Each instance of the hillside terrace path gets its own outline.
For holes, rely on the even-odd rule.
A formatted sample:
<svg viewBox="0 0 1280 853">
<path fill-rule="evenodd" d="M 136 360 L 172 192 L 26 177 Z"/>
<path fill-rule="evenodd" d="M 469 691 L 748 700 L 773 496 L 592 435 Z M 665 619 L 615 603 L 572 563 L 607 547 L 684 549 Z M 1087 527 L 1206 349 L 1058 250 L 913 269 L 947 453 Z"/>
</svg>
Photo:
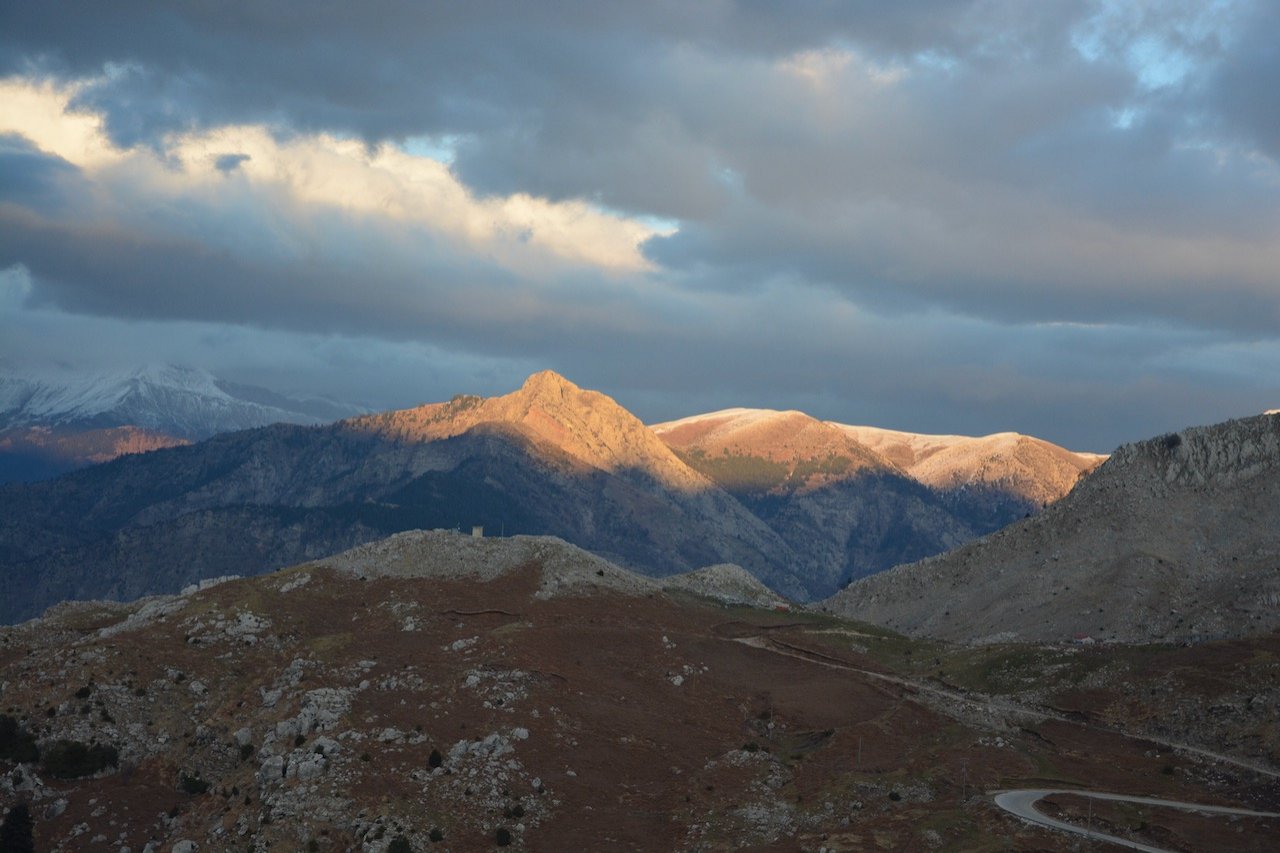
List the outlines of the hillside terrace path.
<svg viewBox="0 0 1280 853">
<path fill-rule="evenodd" d="M 818 665 L 851 672 L 950 702 L 966 704 L 987 711 L 1056 721 L 1156 744 L 1175 750 L 1226 763 L 1274 778 L 1280 778 L 1280 773 L 1253 763 L 1200 748 L 1143 735 L 1135 735 L 1094 725 L 1040 708 L 1030 707 L 1009 701 L 980 698 L 911 679 L 859 667 L 832 656 L 772 637 L 757 635 L 725 638 L 744 645 Z M 1280 817 L 1280 813 L 1264 812 L 1086 790 L 1020 789 L 996 792 L 992 798 L 998 807 L 1024 820 L 1050 828 L 1151 853 L 1171 853 L 1165 849 L 1146 845 L 1052 818 L 1036 809 L 1035 802 L 1054 794 L 1071 794 L 1088 798 L 1145 804 L 1210 814 L 1222 814 L 1269 818 Z"/>
</svg>

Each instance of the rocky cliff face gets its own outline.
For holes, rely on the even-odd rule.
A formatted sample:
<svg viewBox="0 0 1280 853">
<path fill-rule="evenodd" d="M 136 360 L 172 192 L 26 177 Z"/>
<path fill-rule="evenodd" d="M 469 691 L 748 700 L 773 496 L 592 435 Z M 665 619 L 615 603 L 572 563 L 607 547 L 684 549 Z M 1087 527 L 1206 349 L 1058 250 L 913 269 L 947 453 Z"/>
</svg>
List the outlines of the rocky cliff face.
<svg viewBox="0 0 1280 853">
<path fill-rule="evenodd" d="M 831 610 L 915 633 L 965 641 L 1005 638 L 1063 640 L 1077 636 L 1128 641 L 1171 640 L 1241 635 L 1280 628 L 1280 417 L 1266 415 L 1185 431 L 1123 447 L 1069 495 L 1043 513 L 955 551 L 855 583 L 824 604 Z"/>
</svg>

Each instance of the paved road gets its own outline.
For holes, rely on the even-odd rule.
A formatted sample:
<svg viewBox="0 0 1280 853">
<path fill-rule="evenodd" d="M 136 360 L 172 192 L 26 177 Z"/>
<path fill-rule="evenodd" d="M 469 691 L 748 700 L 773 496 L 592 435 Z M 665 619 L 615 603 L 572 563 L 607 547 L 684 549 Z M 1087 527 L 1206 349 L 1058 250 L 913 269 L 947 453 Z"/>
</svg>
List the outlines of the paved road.
<svg viewBox="0 0 1280 853">
<path fill-rule="evenodd" d="M 1053 818 L 1035 809 L 1035 804 L 1042 798 L 1056 794 L 1067 794 L 1094 799 L 1151 805 L 1201 813 L 1274 818 L 1280 818 L 1280 813 L 1256 811 L 1230 807 L 1210 806 L 1185 802 L 1099 792 L 1060 789 L 1025 789 L 1000 792 L 994 798 L 996 805 L 1012 814 L 1032 823 L 1083 836 L 1091 840 L 1096 840 L 1150 853 L 1173 853 L 1165 849 L 1147 845 Z"/>
</svg>

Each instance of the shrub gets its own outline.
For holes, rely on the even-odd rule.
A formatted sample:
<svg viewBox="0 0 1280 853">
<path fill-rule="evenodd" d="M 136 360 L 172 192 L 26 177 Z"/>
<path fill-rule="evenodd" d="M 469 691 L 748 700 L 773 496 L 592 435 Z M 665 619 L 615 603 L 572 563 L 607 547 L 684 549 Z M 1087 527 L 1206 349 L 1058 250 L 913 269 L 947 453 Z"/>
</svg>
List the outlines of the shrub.
<svg viewBox="0 0 1280 853">
<path fill-rule="evenodd" d="M 443 841 L 444 837 L 443 831 L 438 827 L 434 827 L 430 830 L 429 839 L 433 843 L 437 843 Z"/>
<path fill-rule="evenodd" d="M 68 779 L 85 777 L 95 774 L 108 767 L 118 767 L 118 750 L 113 746 L 97 744 L 89 746 L 79 742 L 60 739 L 42 748 L 42 766 L 47 773 L 55 778 Z"/>
<path fill-rule="evenodd" d="M 36 762 L 39 758 L 39 751 L 34 736 L 19 724 L 14 717 L 7 715 L 0 715 L 0 758 L 18 763 Z"/>
<path fill-rule="evenodd" d="M 320 846 L 316 839 L 313 838 L 308 841 L 307 850 L 311 853 L 318 853 Z"/>
<path fill-rule="evenodd" d="M 510 831 L 504 827 L 498 829 L 495 834 L 495 844 L 500 847 L 510 846 L 512 839 Z"/>
<path fill-rule="evenodd" d="M 192 775 L 182 774 L 180 778 L 179 785 L 180 789 L 186 793 L 193 795 L 199 795 L 207 792 L 210 786 L 208 782 L 197 775 L 193 776 Z"/>
<path fill-rule="evenodd" d="M 413 853 L 413 848 L 411 844 L 405 836 L 401 835 L 394 838 L 387 847 L 387 853 Z"/>
<path fill-rule="evenodd" d="M 901 801 L 901 795 L 896 791 L 891 791 L 888 796 L 891 801 L 896 802 Z"/>
<path fill-rule="evenodd" d="M 246 760 L 253 755 L 255 747 L 251 744 L 244 744 L 240 746 L 239 751 L 240 757 L 242 761 Z"/>
<path fill-rule="evenodd" d="M 437 768 L 442 765 L 443 757 L 438 749 L 433 749 L 429 756 L 428 763 L 431 768 Z"/>
</svg>

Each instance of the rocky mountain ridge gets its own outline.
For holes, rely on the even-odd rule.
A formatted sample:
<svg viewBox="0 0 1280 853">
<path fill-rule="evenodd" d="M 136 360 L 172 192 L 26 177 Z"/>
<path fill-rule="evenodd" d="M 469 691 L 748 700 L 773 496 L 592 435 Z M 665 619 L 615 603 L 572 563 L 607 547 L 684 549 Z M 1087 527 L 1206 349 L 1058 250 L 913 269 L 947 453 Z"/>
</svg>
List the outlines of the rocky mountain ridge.
<svg viewBox="0 0 1280 853">
<path fill-rule="evenodd" d="M 642 472 L 666 486 L 689 491 L 706 490 L 711 483 L 687 467 L 632 414 L 603 393 L 580 388 L 553 371 L 545 370 L 531 375 L 517 391 L 499 397 L 485 398 L 461 395 L 448 402 L 354 418 L 344 424 L 349 429 L 417 443 L 454 437 L 485 423 L 508 424 L 590 466 L 611 473 Z"/>
<path fill-rule="evenodd" d="M 316 558 L 404 529 L 487 525 L 491 532 L 553 534 L 658 577 L 712 563 L 733 561 L 791 597 L 807 596 L 793 553 L 777 534 L 733 498 L 685 466 L 641 424 L 605 396 L 583 392 L 560 378 L 536 377 L 520 391 L 487 403 L 476 398 L 321 427 L 282 425 L 218 436 L 200 444 L 117 460 L 46 483 L 0 488 L 0 581 L 5 586 L 0 618 L 25 618 L 67 597 L 125 597 L 176 589 L 203 576 L 260 571 Z M 557 435 L 582 438 L 552 443 Z"/>
<path fill-rule="evenodd" d="M 976 438 L 960 436 L 928 436 L 820 421 L 801 412 L 758 409 L 728 409 L 652 426 L 686 463 L 709 477 L 767 522 L 798 552 L 820 553 L 820 588 L 830 591 L 852 580 L 944 551 L 1038 511 L 1067 493 L 1103 457 L 1074 453 L 1041 440 L 1012 433 Z"/>
<path fill-rule="evenodd" d="M 282 425 L 220 435 L 196 445 L 121 460 L 46 484 L 0 489 L 0 579 L 5 590 L 0 619 L 24 618 L 65 597 L 129 597 L 176 589 L 202 577 L 269 569 L 319 557 L 406 529 L 486 525 L 491 534 L 553 534 L 643 573 L 660 576 L 717 563 L 735 563 L 785 597 L 801 601 L 828 595 L 853 578 L 946 550 L 1027 512 L 1025 500 L 966 488 L 961 497 L 928 488 L 834 426 L 798 413 L 739 412 L 731 417 L 693 417 L 675 429 L 649 428 L 613 400 L 545 370 L 510 394 L 487 399 L 461 395 L 447 402 L 354 418 L 321 427 Z"/>
<path fill-rule="evenodd" d="M 1265 632 L 1280 627 L 1280 441 L 1280 417 L 1265 415 L 1182 431 L 1122 447 L 1074 491 L 1041 514 L 951 552 L 854 583 L 823 604 L 832 611 L 913 633 L 971 642 L 996 639 L 1063 640 L 1078 637 L 1135 642 L 1199 639 Z"/>
</svg>

